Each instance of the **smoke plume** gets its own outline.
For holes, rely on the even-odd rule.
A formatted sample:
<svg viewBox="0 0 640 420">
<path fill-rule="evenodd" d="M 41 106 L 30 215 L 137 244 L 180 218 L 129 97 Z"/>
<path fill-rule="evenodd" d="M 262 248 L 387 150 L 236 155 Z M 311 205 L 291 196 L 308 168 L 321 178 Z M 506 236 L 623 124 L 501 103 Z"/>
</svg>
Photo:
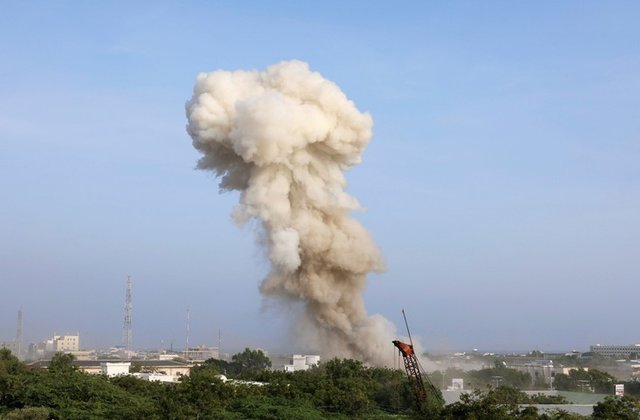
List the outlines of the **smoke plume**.
<svg viewBox="0 0 640 420">
<path fill-rule="evenodd" d="M 217 71 L 197 75 L 193 96 L 186 104 L 187 130 L 193 141 L 193 145 L 202 155 L 196 168 L 213 172 L 220 179 L 220 191 L 238 190 L 241 199 L 232 216 L 239 224 L 257 218 L 262 230 L 260 241 L 271 264 L 270 272 L 260 285 L 263 295 L 302 301 L 306 312 L 297 329 L 305 343 L 315 346 L 328 356 L 353 357 L 378 365 L 389 364 L 392 358 L 393 325 L 383 317 L 367 315 L 362 296 L 368 272 L 382 272 L 384 264 L 379 250 L 368 233 L 349 213 L 361 209 L 357 201 L 345 192 L 346 182 L 343 171 L 361 162 L 361 155 L 371 138 L 372 120 L 369 114 L 360 112 L 336 84 L 309 70 L 305 62 L 287 61 L 270 66 L 264 71 Z"/>
</svg>

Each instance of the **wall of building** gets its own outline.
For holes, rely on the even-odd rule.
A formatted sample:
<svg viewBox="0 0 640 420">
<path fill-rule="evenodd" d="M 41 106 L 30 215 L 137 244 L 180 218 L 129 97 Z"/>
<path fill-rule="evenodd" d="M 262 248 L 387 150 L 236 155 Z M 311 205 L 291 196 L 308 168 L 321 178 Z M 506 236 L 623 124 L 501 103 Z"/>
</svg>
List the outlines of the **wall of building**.
<svg viewBox="0 0 640 420">
<path fill-rule="evenodd" d="M 131 363 L 129 362 L 104 362 L 100 364 L 102 374 L 107 376 L 112 377 L 129 374 Z"/>
<path fill-rule="evenodd" d="M 57 336 L 57 335 L 53 337 L 54 347 L 54 351 L 60 352 L 71 351 L 79 351 L 80 346 L 79 335 L 73 335 Z"/>
</svg>

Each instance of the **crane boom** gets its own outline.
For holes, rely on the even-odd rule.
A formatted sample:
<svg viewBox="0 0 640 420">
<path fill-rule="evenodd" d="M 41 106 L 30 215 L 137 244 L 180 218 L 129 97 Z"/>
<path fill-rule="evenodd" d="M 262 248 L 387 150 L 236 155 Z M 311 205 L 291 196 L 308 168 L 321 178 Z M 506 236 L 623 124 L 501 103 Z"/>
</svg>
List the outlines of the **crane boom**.
<svg viewBox="0 0 640 420">
<path fill-rule="evenodd" d="M 425 385 L 425 380 L 439 402 L 443 403 L 442 398 L 440 394 L 426 376 L 423 381 L 420 365 L 417 357 L 415 353 L 412 339 L 404 309 L 402 311 L 410 343 L 405 343 L 398 340 L 391 341 L 399 351 L 403 358 L 405 368 L 410 386 L 413 392 L 419 407 L 427 400 L 427 393 Z"/>
<path fill-rule="evenodd" d="M 410 386 L 419 405 L 423 403 L 426 399 L 426 391 L 420 370 L 418 361 L 413 349 L 413 345 L 402 342 L 398 340 L 394 340 L 393 343 L 399 350 L 402 355 L 406 372 L 407 374 Z"/>
</svg>

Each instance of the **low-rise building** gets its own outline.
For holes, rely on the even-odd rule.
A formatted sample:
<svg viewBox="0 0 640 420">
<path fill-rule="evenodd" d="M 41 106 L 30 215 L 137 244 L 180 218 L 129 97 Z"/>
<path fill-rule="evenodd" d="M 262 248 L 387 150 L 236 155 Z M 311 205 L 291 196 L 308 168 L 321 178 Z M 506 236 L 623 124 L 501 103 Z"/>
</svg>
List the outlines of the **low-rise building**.
<svg viewBox="0 0 640 420">
<path fill-rule="evenodd" d="M 618 345 L 605 345 L 598 344 L 590 346 L 590 352 L 594 354 L 606 357 L 621 359 L 638 359 L 640 355 L 640 344 Z"/>
<path fill-rule="evenodd" d="M 291 359 L 290 364 L 285 364 L 284 367 L 285 372 L 291 372 L 303 370 L 307 370 L 313 366 L 317 366 L 320 361 L 320 355 L 293 355 Z"/>
<path fill-rule="evenodd" d="M 149 372 L 140 372 L 138 373 L 133 373 L 132 375 L 140 379 L 148 381 L 168 383 L 175 383 L 179 382 L 180 376 L 172 376 L 164 374 L 155 373 Z"/>
<path fill-rule="evenodd" d="M 209 347 L 205 345 L 200 345 L 195 347 L 191 347 L 186 350 L 182 352 L 182 357 L 187 360 L 198 362 L 203 362 L 209 359 L 219 359 L 219 351 L 218 347 Z"/>
<path fill-rule="evenodd" d="M 130 370 L 131 362 L 101 362 L 100 365 L 102 374 L 111 377 L 126 375 L 128 375 Z"/>
<path fill-rule="evenodd" d="M 134 366 L 142 371 L 179 377 L 180 376 L 189 376 L 191 368 L 195 365 L 189 363 L 173 360 L 164 361 L 160 360 L 142 360 L 133 362 L 120 360 L 93 360 L 83 361 L 75 360 L 71 363 L 80 370 L 90 374 L 108 374 L 103 371 L 111 366 L 111 372 L 117 372 L 123 370 L 126 364 L 130 365 L 127 369 L 127 374 Z M 42 360 L 29 364 L 29 366 L 35 368 L 48 369 L 50 360 Z"/>
<path fill-rule="evenodd" d="M 547 384 L 552 388 L 554 379 L 557 374 L 563 374 L 568 375 L 570 371 L 580 369 L 576 367 L 556 366 L 555 367 L 552 360 L 539 360 L 521 364 L 512 364 L 507 367 L 523 372 L 529 373 L 535 385 L 536 384 Z M 588 371 L 587 367 L 580 368 Z"/>
</svg>

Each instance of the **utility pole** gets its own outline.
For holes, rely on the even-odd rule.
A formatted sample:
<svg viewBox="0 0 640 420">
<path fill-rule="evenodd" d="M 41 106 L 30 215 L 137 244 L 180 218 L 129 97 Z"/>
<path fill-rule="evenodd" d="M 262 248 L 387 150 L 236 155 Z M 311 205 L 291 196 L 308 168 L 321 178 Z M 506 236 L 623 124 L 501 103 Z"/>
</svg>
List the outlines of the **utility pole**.
<svg viewBox="0 0 640 420">
<path fill-rule="evenodd" d="M 129 275 L 127 280 L 127 284 L 125 304 L 124 312 L 123 333 L 123 343 L 125 350 L 130 351 L 132 350 L 132 287 L 131 276 Z"/>
</svg>

